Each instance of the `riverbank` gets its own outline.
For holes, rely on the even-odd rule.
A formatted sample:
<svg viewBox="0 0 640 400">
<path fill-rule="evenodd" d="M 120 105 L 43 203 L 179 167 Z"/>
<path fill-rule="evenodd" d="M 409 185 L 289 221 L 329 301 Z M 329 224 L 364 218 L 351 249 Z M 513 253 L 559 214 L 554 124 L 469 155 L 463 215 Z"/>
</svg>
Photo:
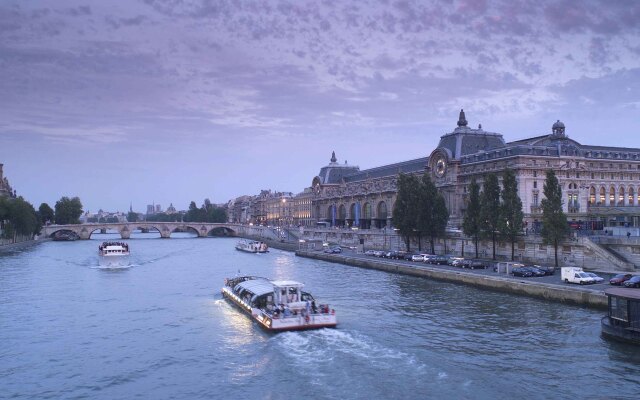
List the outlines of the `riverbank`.
<svg viewBox="0 0 640 400">
<path fill-rule="evenodd" d="M 24 241 L 15 243 L 7 244 L 0 245 L 0 253 L 18 250 L 29 247 L 33 246 L 40 243 L 51 241 L 53 239 L 47 238 L 43 238 L 41 239 Z"/>
<path fill-rule="evenodd" d="M 607 309 L 607 298 L 600 286 L 581 286 L 564 284 L 557 279 L 558 283 L 541 281 L 536 278 L 517 278 L 487 270 L 465 270 L 449 267 L 374 258 L 349 253 L 331 254 L 317 251 L 299 250 L 295 252 L 297 256 L 350 265 L 363 268 L 372 269 L 456 283 L 460 283 L 484 289 L 510 293 L 583 306 L 599 309 Z"/>
</svg>

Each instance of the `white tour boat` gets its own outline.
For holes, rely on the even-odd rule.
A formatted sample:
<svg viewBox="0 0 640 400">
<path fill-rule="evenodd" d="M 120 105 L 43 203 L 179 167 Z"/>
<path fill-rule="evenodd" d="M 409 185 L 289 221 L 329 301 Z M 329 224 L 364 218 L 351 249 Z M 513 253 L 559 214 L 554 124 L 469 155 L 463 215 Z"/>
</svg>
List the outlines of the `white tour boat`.
<svg viewBox="0 0 640 400">
<path fill-rule="evenodd" d="M 335 312 L 328 304 L 316 304 L 315 300 L 311 294 L 303 291 L 304 284 L 299 282 L 287 280 L 273 280 L 252 276 L 243 276 L 234 278 L 225 279 L 225 285 L 222 289 L 223 296 L 236 305 L 255 320 L 264 328 L 270 331 L 281 331 L 314 329 L 336 327 L 337 323 Z"/>
<path fill-rule="evenodd" d="M 119 257 L 128 256 L 130 253 L 128 244 L 123 242 L 103 242 L 99 247 L 99 255 L 106 257 Z"/>
<path fill-rule="evenodd" d="M 264 253 L 268 252 L 268 247 L 266 243 L 260 241 L 256 241 L 240 240 L 236 245 L 236 250 L 248 252 L 253 253 Z"/>
</svg>

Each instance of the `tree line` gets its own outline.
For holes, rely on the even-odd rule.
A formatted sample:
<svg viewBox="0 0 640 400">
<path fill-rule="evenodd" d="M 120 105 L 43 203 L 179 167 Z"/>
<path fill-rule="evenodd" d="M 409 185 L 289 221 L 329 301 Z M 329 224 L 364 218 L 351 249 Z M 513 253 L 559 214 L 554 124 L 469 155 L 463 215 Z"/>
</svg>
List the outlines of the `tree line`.
<svg viewBox="0 0 640 400">
<path fill-rule="evenodd" d="M 55 223 L 59 225 L 78 224 L 83 213 L 83 206 L 79 197 L 71 197 L 63 196 L 52 209 L 47 203 L 42 203 L 37 210 L 28 202 L 21 197 L 14 198 L 10 197 L 0 197 L 0 230 L 2 238 L 16 240 L 17 236 L 28 236 L 32 238 L 40 233 L 42 226 Z M 199 209 L 193 200 L 190 204 L 189 209 L 186 213 L 164 214 L 155 214 L 147 217 L 147 221 L 162 222 L 206 222 L 223 223 L 227 221 L 227 214 L 224 208 L 213 205 L 209 199 L 205 199 L 204 203 Z M 118 222 L 117 217 L 101 217 L 89 222 Z M 139 214 L 130 212 L 128 216 L 128 222 L 136 222 Z"/>
<path fill-rule="evenodd" d="M 511 259 L 515 259 L 515 244 L 523 233 L 524 223 L 524 214 L 514 171 L 507 168 L 502 175 L 502 187 L 497 174 L 489 173 L 484 175 L 482 189 L 474 177 L 468 188 L 468 199 L 461 229 L 465 235 L 473 240 L 477 259 L 480 240 L 492 240 L 492 259 L 496 260 L 496 242 L 505 241 L 511 244 Z M 420 178 L 414 175 L 399 174 L 397 197 L 393 212 L 393 223 L 398 232 L 405 240 L 407 251 L 410 250 L 411 239 L 417 239 L 420 251 L 422 246 L 422 238 L 427 238 L 434 254 L 434 243 L 437 238 L 444 238 L 449 215 L 444 198 L 426 173 Z M 545 198 L 541 201 L 542 215 L 542 226 L 541 235 L 544 245 L 553 245 L 556 265 L 558 265 L 558 256 L 557 252 L 559 243 L 569 235 L 570 230 L 567 222 L 567 218 L 562 209 L 562 193 L 560 185 L 553 170 L 547 170 L 543 192 Z"/>
</svg>

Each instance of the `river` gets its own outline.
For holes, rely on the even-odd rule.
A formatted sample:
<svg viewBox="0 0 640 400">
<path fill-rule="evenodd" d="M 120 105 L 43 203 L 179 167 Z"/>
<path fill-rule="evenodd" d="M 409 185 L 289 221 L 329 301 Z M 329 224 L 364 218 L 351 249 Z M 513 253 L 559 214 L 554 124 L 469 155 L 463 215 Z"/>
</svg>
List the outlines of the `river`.
<svg viewBox="0 0 640 400">
<path fill-rule="evenodd" d="M 460 399 L 637 398 L 640 385 L 640 347 L 611 342 L 600 337 L 601 311 L 412 277 L 307 259 L 277 249 L 261 256 L 234 251 L 234 238 L 192 238 L 189 234 L 174 233 L 171 239 L 160 239 L 151 234 L 134 234 L 130 244 L 132 254 L 126 268 L 100 268 L 97 252 L 99 242 L 116 236 L 94 234 L 91 241 L 49 242 L 0 255 L 0 398 L 25 399 L 386 399 Z M 304 281 L 309 292 L 335 309 L 339 319 L 338 328 L 304 332 L 267 333 L 222 298 L 219 292 L 225 278 L 238 273 Z"/>
</svg>

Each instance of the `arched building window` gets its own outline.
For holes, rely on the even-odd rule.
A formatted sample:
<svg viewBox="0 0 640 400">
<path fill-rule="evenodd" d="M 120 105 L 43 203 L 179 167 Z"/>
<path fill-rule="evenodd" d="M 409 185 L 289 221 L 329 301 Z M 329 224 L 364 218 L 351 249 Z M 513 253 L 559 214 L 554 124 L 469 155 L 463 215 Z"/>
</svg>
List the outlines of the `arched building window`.
<svg viewBox="0 0 640 400">
<path fill-rule="evenodd" d="M 605 189 L 606 188 L 602 187 L 600 189 L 599 201 L 600 205 L 605 205 L 606 199 Z"/>
<path fill-rule="evenodd" d="M 383 201 L 381 201 L 378 205 L 377 215 L 378 219 L 387 219 L 387 207 L 385 202 Z"/>
<path fill-rule="evenodd" d="M 624 187 L 620 187 L 619 192 L 618 205 L 623 205 L 625 200 L 625 191 Z"/>
<path fill-rule="evenodd" d="M 629 187 L 628 192 L 628 205 L 634 205 L 634 189 L 633 187 Z"/>
<path fill-rule="evenodd" d="M 614 204 L 615 206 L 615 196 L 616 192 L 614 187 L 612 186 L 610 187 L 609 196 L 609 205 L 613 206 Z"/>
<path fill-rule="evenodd" d="M 590 189 L 589 202 L 590 205 L 595 205 L 596 199 L 596 191 L 595 187 L 592 186 Z"/>
</svg>

